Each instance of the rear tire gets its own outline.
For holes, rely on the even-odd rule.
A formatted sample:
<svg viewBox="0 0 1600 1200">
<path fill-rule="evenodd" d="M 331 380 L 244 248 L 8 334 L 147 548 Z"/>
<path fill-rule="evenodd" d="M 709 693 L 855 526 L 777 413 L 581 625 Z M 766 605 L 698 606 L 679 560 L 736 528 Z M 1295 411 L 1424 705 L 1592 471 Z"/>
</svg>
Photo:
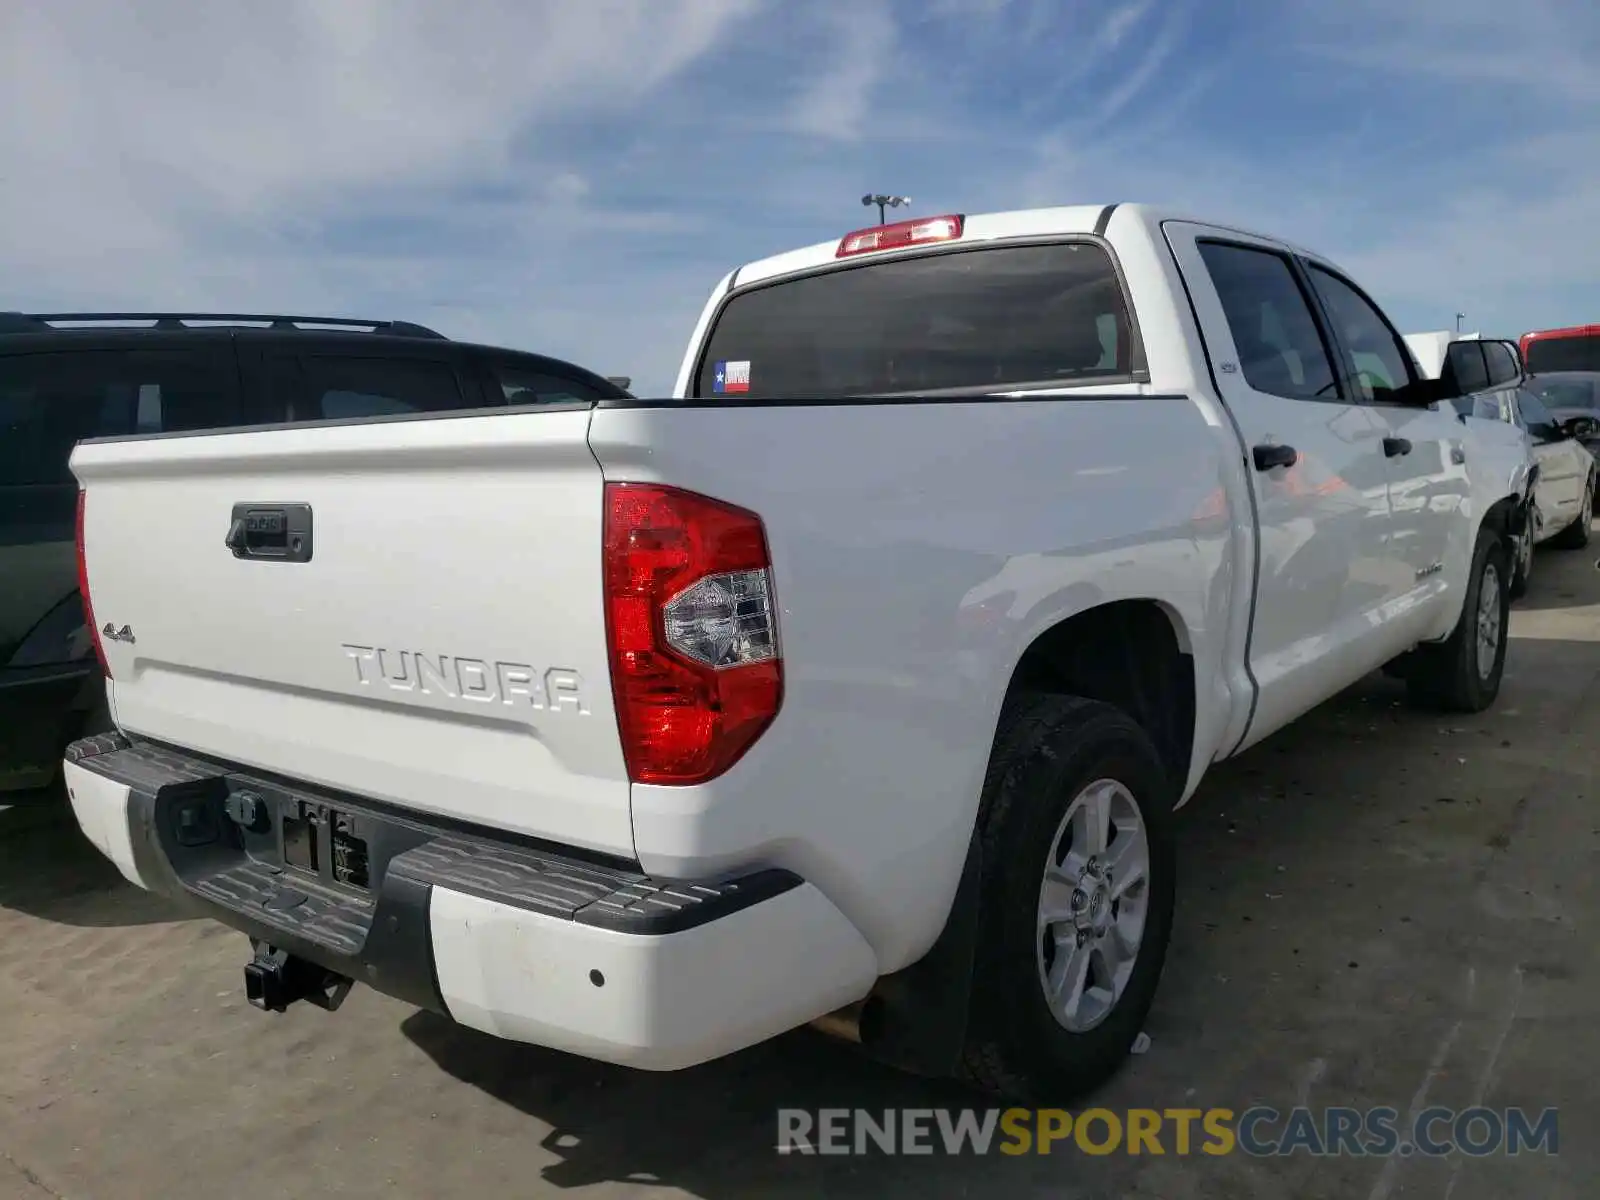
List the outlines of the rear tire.
<svg viewBox="0 0 1600 1200">
<path fill-rule="evenodd" d="M 1587 546 L 1590 540 L 1594 505 L 1595 477 L 1592 472 L 1585 484 L 1579 515 L 1574 522 L 1552 538 L 1549 543 L 1552 547 L 1560 549 L 1581 549 Z"/>
<path fill-rule="evenodd" d="M 1171 826 L 1174 787 L 1168 771 L 1146 731 L 1119 709 L 1096 701 L 1056 695 L 1026 695 L 1007 706 L 985 785 L 980 820 L 983 872 L 969 1035 L 962 1068 L 968 1081 L 999 1097 L 1063 1103 L 1089 1092 L 1116 1074 L 1142 1029 L 1157 990 L 1170 938 L 1175 890 L 1175 856 Z"/>
<path fill-rule="evenodd" d="M 1406 680 L 1410 701 L 1418 707 L 1454 712 L 1477 713 L 1489 708 L 1497 698 L 1503 674 L 1509 622 L 1509 558 L 1506 541 L 1490 530 L 1480 530 L 1462 611 L 1455 630 L 1447 641 L 1418 647 Z"/>
</svg>

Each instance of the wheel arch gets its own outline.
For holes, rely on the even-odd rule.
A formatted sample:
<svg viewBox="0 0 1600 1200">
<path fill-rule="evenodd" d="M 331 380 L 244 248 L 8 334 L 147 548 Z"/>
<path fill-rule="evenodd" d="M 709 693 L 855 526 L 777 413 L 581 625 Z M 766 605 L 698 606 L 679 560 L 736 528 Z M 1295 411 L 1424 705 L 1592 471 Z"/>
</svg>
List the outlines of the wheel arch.
<svg viewBox="0 0 1600 1200">
<path fill-rule="evenodd" d="M 1018 698 L 1039 690 L 1076 695 L 1114 705 L 1140 724 L 1153 739 L 1170 774 L 1172 800 L 1181 796 L 1193 758 L 1197 690 L 1193 636 L 1178 610 L 1168 602 L 1146 597 L 1105 601 L 1066 616 L 1038 632 L 1018 655 L 996 716 L 988 754 L 994 755 Z M 858 1013 L 861 1047 L 872 1057 L 912 1073 L 943 1077 L 955 1070 L 966 1043 L 970 990 L 977 938 L 977 907 L 985 869 L 981 844 L 984 811 L 981 802 L 975 813 L 967 856 L 946 922 L 928 953 L 911 965 L 880 979 Z"/>
<path fill-rule="evenodd" d="M 1048 691 L 1102 701 L 1119 708 L 1139 723 L 1154 740 L 1180 794 L 1189 775 L 1193 755 L 1196 720 L 1197 685 L 1193 636 L 1181 614 L 1168 602 L 1154 598 L 1127 598 L 1100 603 L 1067 616 L 1039 632 L 1016 659 L 996 721 L 995 740 L 1000 736 L 1007 712 L 1017 695 L 1031 691 Z"/>
</svg>

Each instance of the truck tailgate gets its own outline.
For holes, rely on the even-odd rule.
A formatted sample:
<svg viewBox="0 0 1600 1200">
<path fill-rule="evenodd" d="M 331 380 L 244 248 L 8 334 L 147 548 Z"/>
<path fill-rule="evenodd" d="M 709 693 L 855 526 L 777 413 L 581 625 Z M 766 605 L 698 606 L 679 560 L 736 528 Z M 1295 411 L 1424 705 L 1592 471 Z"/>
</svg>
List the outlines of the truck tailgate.
<svg viewBox="0 0 1600 1200">
<path fill-rule="evenodd" d="M 87 442 L 73 453 L 72 468 L 84 490 L 84 542 L 94 620 L 103 631 L 116 721 L 126 732 L 399 806 L 632 857 L 629 790 L 610 689 L 602 582 L 603 479 L 586 441 L 590 413 L 584 409 Z"/>
</svg>

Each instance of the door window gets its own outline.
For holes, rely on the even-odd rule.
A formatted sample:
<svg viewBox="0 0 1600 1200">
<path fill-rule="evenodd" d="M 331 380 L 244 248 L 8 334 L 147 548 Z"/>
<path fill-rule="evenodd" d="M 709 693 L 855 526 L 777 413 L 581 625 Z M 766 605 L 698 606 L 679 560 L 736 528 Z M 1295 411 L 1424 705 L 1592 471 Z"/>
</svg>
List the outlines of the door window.
<svg viewBox="0 0 1600 1200">
<path fill-rule="evenodd" d="M 1401 338 L 1377 308 L 1348 282 L 1320 266 L 1310 264 L 1309 271 L 1313 283 L 1352 360 L 1357 385 L 1363 400 L 1387 400 L 1414 380 L 1408 354 Z"/>
<path fill-rule="evenodd" d="M 602 398 L 594 389 L 576 380 L 537 371 L 509 362 L 492 362 L 488 366 L 500 396 L 507 405 L 518 406 L 583 403 L 591 402 Z"/>
<path fill-rule="evenodd" d="M 198 430 L 242 423 L 232 363 L 227 355 L 210 353 L 89 351 L 0 356 L 0 487 L 73 484 L 67 461 L 77 441 L 91 437 Z"/>
<path fill-rule="evenodd" d="M 302 420 L 360 419 L 457 410 L 475 406 L 464 398 L 453 368 L 446 363 L 417 359 L 316 356 L 301 360 L 308 389 L 308 410 Z"/>
<path fill-rule="evenodd" d="M 1306 298 L 1286 258 L 1274 252 L 1214 241 L 1201 241 L 1198 248 L 1224 309 L 1243 376 L 1253 390 L 1291 399 L 1333 399 L 1340 394 L 1330 356 Z"/>
</svg>

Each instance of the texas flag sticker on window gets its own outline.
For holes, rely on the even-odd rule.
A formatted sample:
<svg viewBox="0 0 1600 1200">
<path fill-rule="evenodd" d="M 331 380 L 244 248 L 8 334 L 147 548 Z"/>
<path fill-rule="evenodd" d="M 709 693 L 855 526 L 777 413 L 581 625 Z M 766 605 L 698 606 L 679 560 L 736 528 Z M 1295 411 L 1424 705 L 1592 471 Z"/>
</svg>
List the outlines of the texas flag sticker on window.
<svg viewBox="0 0 1600 1200">
<path fill-rule="evenodd" d="M 720 361 L 715 364 L 713 387 L 714 393 L 723 394 L 749 393 L 751 364 L 747 361 Z"/>
</svg>

